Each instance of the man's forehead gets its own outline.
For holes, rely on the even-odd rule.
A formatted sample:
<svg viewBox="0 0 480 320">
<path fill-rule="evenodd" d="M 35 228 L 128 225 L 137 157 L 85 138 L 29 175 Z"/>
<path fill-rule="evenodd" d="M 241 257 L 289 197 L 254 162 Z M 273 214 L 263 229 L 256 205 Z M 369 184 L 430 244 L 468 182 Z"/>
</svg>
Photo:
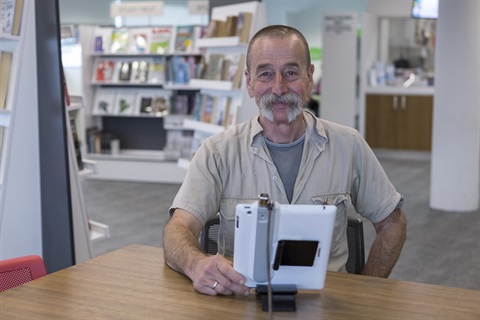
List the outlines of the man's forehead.
<svg viewBox="0 0 480 320">
<path fill-rule="evenodd" d="M 271 63 L 267 62 L 263 63 L 259 63 L 256 67 L 258 69 L 273 69 L 278 67 L 287 68 L 296 68 L 300 67 L 300 63 L 296 61 L 290 61 L 292 62 L 288 62 L 280 64 Z"/>
<path fill-rule="evenodd" d="M 267 36 L 262 36 L 256 39 L 252 46 L 252 47 L 264 45 L 267 43 L 272 43 L 289 42 L 293 41 L 297 42 L 297 41 L 301 43 L 302 41 L 295 35 L 275 36 L 269 36 L 265 35 Z"/>
<path fill-rule="evenodd" d="M 303 47 L 296 43 L 289 42 L 281 43 L 282 39 L 271 39 L 261 42 L 263 43 L 257 43 L 252 47 L 251 54 L 252 61 L 250 61 L 258 67 L 256 68 L 262 68 L 278 66 L 298 66 L 304 63 L 304 52 Z"/>
</svg>

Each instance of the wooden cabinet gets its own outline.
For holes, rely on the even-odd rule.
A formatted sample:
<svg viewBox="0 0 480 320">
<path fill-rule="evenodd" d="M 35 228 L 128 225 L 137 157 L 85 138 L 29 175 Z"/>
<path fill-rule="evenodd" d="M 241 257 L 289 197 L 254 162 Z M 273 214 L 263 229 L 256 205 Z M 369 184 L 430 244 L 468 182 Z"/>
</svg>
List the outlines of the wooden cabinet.
<svg viewBox="0 0 480 320">
<path fill-rule="evenodd" d="M 431 150 L 432 130 L 433 100 L 433 96 L 405 95 L 392 95 L 366 94 L 366 129 L 365 136 L 367 141 L 372 148 L 411 150 L 416 150 L 427 151 Z"/>
</svg>

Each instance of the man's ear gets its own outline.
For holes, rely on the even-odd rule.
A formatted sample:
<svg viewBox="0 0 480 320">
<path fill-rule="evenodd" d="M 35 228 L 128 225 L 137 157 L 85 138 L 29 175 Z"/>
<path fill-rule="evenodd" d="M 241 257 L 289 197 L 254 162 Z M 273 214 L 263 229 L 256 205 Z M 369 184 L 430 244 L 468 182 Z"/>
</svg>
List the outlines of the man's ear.
<svg viewBox="0 0 480 320">
<path fill-rule="evenodd" d="M 244 75 L 245 75 L 246 83 L 247 90 L 250 98 L 253 98 L 254 96 L 254 92 L 253 87 L 250 86 L 252 85 L 251 80 L 252 80 L 250 75 L 248 71 L 249 70 L 245 70 Z"/>
<path fill-rule="evenodd" d="M 316 67 L 312 64 L 311 64 L 308 70 L 308 74 L 309 82 L 312 86 L 313 84 L 313 76 L 315 68 Z"/>
</svg>

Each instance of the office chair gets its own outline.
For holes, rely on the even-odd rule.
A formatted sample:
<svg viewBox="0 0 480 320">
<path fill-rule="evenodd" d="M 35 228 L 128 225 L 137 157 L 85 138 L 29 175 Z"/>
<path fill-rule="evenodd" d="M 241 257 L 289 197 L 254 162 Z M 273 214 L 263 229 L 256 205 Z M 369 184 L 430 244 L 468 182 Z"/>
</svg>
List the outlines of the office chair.
<svg viewBox="0 0 480 320">
<path fill-rule="evenodd" d="M 42 258 L 37 255 L 30 255 L 2 260 L 0 262 L 0 292 L 19 286 L 30 281 L 47 275 L 46 267 Z"/>
<path fill-rule="evenodd" d="M 365 263 L 364 235 L 363 232 L 363 221 L 359 218 L 349 217 L 347 227 L 347 237 L 349 254 L 346 266 L 347 273 L 357 274 L 361 274 L 363 270 Z M 207 221 L 201 232 L 200 243 L 202 250 L 209 254 L 216 254 L 218 249 L 217 244 L 220 220 L 217 214 L 216 217 Z"/>
<path fill-rule="evenodd" d="M 209 254 L 215 255 L 218 251 L 217 242 L 220 224 L 220 219 L 218 215 L 207 221 L 202 230 L 200 240 L 200 244 L 203 251 Z"/>
<path fill-rule="evenodd" d="M 347 235 L 348 249 L 349 253 L 347 262 L 346 267 L 348 273 L 357 274 L 361 274 L 363 270 L 365 263 L 364 233 L 363 232 L 363 223 L 362 219 L 358 218 L 348 217 L 347 230 Z"/>
</svg>

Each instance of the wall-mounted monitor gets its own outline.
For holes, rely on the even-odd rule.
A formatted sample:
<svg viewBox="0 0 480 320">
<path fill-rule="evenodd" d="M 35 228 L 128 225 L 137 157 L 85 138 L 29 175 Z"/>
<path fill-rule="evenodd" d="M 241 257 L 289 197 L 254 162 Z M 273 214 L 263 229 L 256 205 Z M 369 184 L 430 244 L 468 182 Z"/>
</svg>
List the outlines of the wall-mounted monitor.
<svg viewBox="0 0 480 320">
<path fill-rule="evenodd" d="M 412 18 L 421 19 L 437 19 L 438 17 L 438 0 L 413 0 L 411 14 Z"/>
</svg>

